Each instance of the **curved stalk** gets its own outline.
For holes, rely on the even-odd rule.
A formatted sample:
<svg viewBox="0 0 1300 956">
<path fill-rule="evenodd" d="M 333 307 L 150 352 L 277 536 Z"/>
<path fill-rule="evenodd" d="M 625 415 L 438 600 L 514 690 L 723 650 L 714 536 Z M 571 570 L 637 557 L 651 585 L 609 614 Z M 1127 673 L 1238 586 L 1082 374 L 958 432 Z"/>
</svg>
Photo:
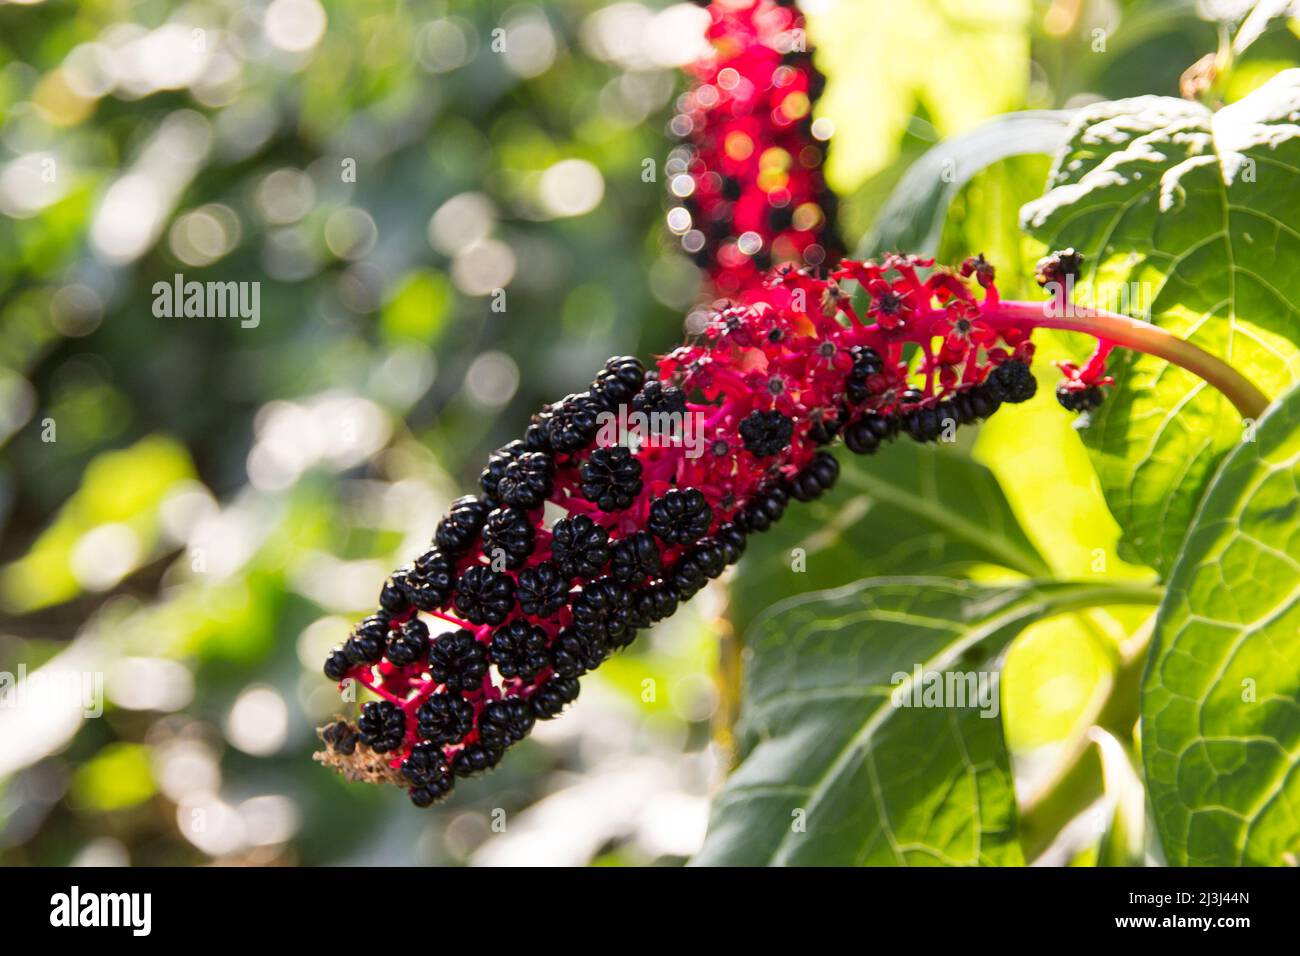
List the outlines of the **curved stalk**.
<svg viewBox="0 0 1300 956">
<path fill-rule="evenodd" d="M 1053 302 L 1002 301 L 981 316 L 982 320 L 995 327 L 1048 328 L 1085 333 L 1100 340 L 1162 358 L 1195 374 L 1220 391 L 1234 405 L 1244 418 L 1259 419 L 1269 404 L 1269 398 L 1232 366 L 1196 345 L 1192 344 L 1153 324 L 1120 314 L 1099 310 L 1078 310 L 1084 314 L 1054 314 Z"/>
</svg>

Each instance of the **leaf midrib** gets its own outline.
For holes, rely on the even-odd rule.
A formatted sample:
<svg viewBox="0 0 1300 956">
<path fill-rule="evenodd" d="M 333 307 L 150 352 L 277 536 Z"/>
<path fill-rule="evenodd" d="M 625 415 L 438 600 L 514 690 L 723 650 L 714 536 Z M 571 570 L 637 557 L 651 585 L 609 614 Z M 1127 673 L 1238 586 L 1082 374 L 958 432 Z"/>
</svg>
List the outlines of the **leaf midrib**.
<svg viewBox="0 0 1300 956">
<path fill-rule="evenodd" d="M 884 502 L 904 508 L 924 517 L 936 526 L 945 530 L 951 535 L 997 555 L 1007 567 L 1031 577 L 1050 574 L 1050 569 L 1038 552 L 1023 549 L 950 507 L 945 500 L 934 500 L 878 479 L 862 471 L 855 470 L 847 473 L 844 478 L 848 483 Z"/>
</svg>

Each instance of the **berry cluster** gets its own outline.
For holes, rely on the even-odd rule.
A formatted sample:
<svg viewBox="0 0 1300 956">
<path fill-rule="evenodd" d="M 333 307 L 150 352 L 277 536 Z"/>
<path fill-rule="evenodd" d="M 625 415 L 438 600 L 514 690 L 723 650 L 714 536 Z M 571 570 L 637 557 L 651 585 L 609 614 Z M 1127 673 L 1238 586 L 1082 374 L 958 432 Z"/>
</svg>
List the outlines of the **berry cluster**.
<svg viewBox="0 0 1300 956">
<path fill-rule="evenodd" d="M 991 266 L 976 257 L 955 273 L 914 257 L 890 256 L 880 263 L 846 261 L 829 277 L 785 266 L 712 316 L 701 335 L 665 356 L 649 374 L 635 358 L 610 358 L 588 389 L 545 407 L 534 416 L 523 437 L 495 451 L 481 473 L 479 494 L 457 499 L 438 525 L 431 548 L 389 578 L 379 595 L 379 607 L 324 664 L 331 680 L 357 680 L 379 698 L 364 705 L 355 729 L 335 727 L 333 737 L 383 757 L 420 806 L 450 793 L 455 778 L 489 769 L 540 720 L 553 718 L 578 696 L 578 678 L 633 641 L 638 631 L 668 616 L 742 555 L 750 535 L 767 531 L 791 501 L 812 501 L 834 484 L 840 465 L 823 447 L 840 435 L 851 452 L 868 455 L 900 436 L 931 442 L 1035 393 L 1029 333 L 1005 322 L 988 323 L 1000 306 Z M 628 447 L 608 425 L 628 408 L 659 411 L 662 427 Z M 861 315 L 840 285 L 846 278 L 859 282 L 870 298 Z M 969 288 L 972 275 L 984 293 Z"/>
<path fill-rule="evenodd" d="M 706 270 L 718 295 L 732 296 L 762 284 L 762 276 L 775 262 L 817 266 L 836 261 L 842 253 L 835 226 L 838 199 L 825 185 L 826 130 L 814 124 L 812 109 L 826 81 L 813 64 L 801 14 L 791 3 L 772 0 L 731 0 L 709 4 L 711 55 L 690 67 L 694 83 L 680 98 L 670 128 L 683 142 L 671 153 L 667 167 L 672 205 L 666 219 L 686 251 Z"/>
<path fill-rule="evenodd" d="M 480 493 L 455 500 L 437 527 L 431 547 L 383 584 L 378 606 L 326 660 L 323 671 L 332 681 L 354 680 L 374 693 L 354 725 L 341 719 L 322 730 L 323 761 L 353 778 L 404 785 L 418 807 L 450 794 L 456 778 L 488 770 L 539 721 L 553 718 L 578 697 L 580 679 L 739 560 L 751 535 L 766 532 L 792 500 L 810 502 L 835 484 L 841 466 L 824 447 L 840 437 L 852 453 L 868 455 L 901 436 L 928 443 L 1034 395 L 1034 306 L 999 302 L 993 267 L 978 255 L 951 271 L 909 255 L 822 268 L 840 255 L 833 227 L 835 204 L 821 177 L 824 147 L 814 136 L 810 109 L 822 83 L 805 48 L 802 15 L 782 0 L 729 0 L 709 4 L 714 56 L 693 68 L 697 84 L 683 96 L 673 127 L 689 141 L 673 153 L 671 226 L 725 296 L 688 343 L 661 358 L 649 373 L 635 357 L 610 358 L 588 388 L 542 408 L 521 437 L 494 452 L 480 475 Z M 1068 366 L 1057 396 L 1068 409 L 1091 410 L 1100 400 L 1110 342 L 1103 340 L 1085 367 Z M 1077 274 L 1079 257 L 1068 250 L 1039 264 L 1044 285 Z M 628 410 L 647 422 L 646 429 L 620 435 Z M 855 308 L 845 284 L 861 287 L 866 308 Z"/>
</svg>

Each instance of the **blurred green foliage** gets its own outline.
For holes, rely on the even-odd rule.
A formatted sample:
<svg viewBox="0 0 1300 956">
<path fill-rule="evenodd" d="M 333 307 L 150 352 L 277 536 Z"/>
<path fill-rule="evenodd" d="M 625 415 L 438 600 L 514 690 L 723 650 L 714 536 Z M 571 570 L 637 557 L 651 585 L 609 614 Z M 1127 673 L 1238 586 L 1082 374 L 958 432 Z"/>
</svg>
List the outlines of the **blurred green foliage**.
<svg viewBox="0 0 1300 956">
<path fill-rule="evenodd" d="M 680 83 L 675 66 L 692 48 L 684 8 L 579 0 L 532 5 L 493 0 L 122 3 L 57 0 L 33 6 L 0 5 L 0 671 L 102 674 L 107 698 L 102 718 L 55 693 L 33 732 L 14 708 L 0 709 L 0 860 L 7 862 L 259 863 L 674 862 L 699 846 L 708 794 L 724 763 L 710 743 L 720 600 L 707 594 L 588 681 L 578 708 L 444 808 L 415 814 L 399 792 L 348 784 L 310 762 L 314 725 L 346 706 L 318 670 L 323 654 L 371 604 L 387 571 L 422 548 L 446 502 L 473 481 L 486 452 L 519 433 L 533 408 L 583 385 L 608 354 L 663 352 L 676 342 L 699 280 L 660 229 L 664 125 Z M 850 0 L 808 6 L 830 84 L 824 110 L 836 123 L 835 186 L 846 193 L 846 238 L 854 244 L 909 162 L 935 141 L 1005 109 L 1073 106 L 1080 98 L 1175 92 L 1179 72 L 1214 46 L 1216 31 L 1189 3 L 1076 0 L 896 4 Z M 1060 418 L 996 436 L 997 456 L 981 454 L 1046 562 L 1062 573 L 1116 538 L 1076 439 Z M 944 252 L 985 248 L 1011 277 L 1038 254 L 1019 237 L 1014 210 L 1040 191 L 1045 164 L 1029 158 L 998 164 L 963 189 L 944 237 Z M 180 273 L 189 281 L 260 282 L 260 321 L 156 316 L 153 287 Z M 1081 544 L 1033 518 L 1036 474 L 1080 507 Z M 1260 64 L 1294 60 L 1283 25 L 1251 47 Z M 490 841 L 495 809 L 505 810 L 513 857 Z M 1083 680 L 1106 669 L 1096 653 L 1073 670 Z"/>
</svg>

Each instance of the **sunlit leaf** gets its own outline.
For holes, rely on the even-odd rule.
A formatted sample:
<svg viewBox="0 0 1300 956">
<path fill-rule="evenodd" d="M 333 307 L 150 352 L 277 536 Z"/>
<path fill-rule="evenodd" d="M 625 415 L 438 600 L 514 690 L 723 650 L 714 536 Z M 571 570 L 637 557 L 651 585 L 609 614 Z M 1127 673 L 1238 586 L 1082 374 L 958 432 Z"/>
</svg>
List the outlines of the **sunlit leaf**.
<svg viewBox="0 0 1300 956">
<path fill-rule="evenodd" d="M 1300 846 L 1300 390 L 1294 390 L 1262 420 L 1255 440 L 1238 445 L 1212 484 L 1172 576 L 1157 619 L 1155 641 L 1143 691 L 1143 755 L 1151 801 L 1166 856 L 1175 865 L 1294 865 Z"/>
<path fill-rule="evenodd" d="M 982 119 L 1022 107 L 1029 78 L 1029 37 L 1031 5 L 1027 0 L 917 0 L 904 4 L 875 0 L 856 0 L 829 5 L 824 12 L 813 11 L 809 18 L 810 39 L 817 49 L 818 63 L 830 80 L 818 112 L 834 120 L 836 131 L 827 173 L 833 186 L 848 194 L 894 159 L 902 132 L 918 110 L 930 118 L 940 136 L 949 136 L 976 126 Z"/>
<path fill-rule="evenodd" d="M 753 623 L 745 641 L 750 654 L 738 737 L 744 758 L 717 800 L 699 864 L 1015 865 L 1023 861 L 1015 830 L 1015 799 L 995 694 L 981 701 L 945 699 L 946 706 L 894 706 L 892 693 L 906 700 L 936 678 L 949 686 L 996 672 L 995 658 L 1028 623 L 1056 614 L 1101 604 L 1153 601 L 1149 588 L 1122 584 L 1024 583 L 997 587 L 939 578 L 879 578 L 783 601 Z"/>
<path fill-rule="evenodd" d="M 1279 74 L 1269 84 L 1216 114 L 1196 103 L 1148 96 L 1087 107 L 1076 122 L 1068 148 L 1057 159 L 1046 195 L 1024 209 L 1026 227 L 1050 248 L 1074 247 L 1088 256 L 1081 293 L 1094 304 L 1141 314 L 1149 302 L 1150 320 L 1230 361 L 1267 393 L 1276 394 L 1300 373 L 1300 273 L 1277 266 L 1300 256 L 1300 99 L 1300 70 Z M 1112 363 L 1119 384 L 1086 432 L 1109 504 L 1124 531 L 1121 554 L 1167 572 L 1217 463 L 1242 434 L 1241 418 L 1224 398 L 1200 379 L 1164 361 L 1125 353 Z"/>
</svg>

